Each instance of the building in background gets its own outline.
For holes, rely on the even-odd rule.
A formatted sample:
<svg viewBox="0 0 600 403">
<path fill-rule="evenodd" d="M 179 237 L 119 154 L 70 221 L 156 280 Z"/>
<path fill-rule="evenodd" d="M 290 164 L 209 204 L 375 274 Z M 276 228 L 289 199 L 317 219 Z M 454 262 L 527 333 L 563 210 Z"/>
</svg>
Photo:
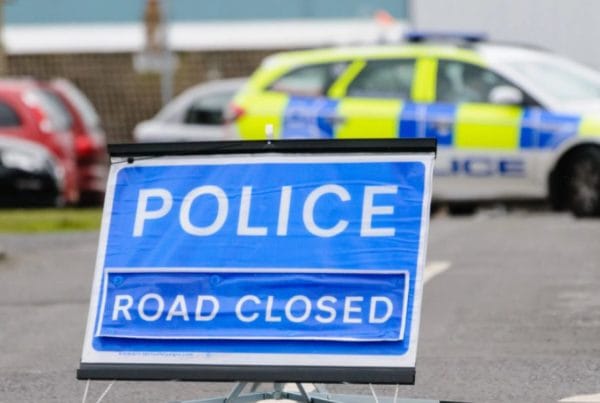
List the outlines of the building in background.
<svg viewBox="0 0 600 403">
<path fill-rule="evenodd" d="M 10 75 L 27 75 L 46 79 L 59 76 L 72 80 L 91 98 L 103 119 L 110 141 L 131 141 L 131 131 L 136 123 L 153 115 L 161 107 L 161 80 L 159 74 L 135 71 L 132 58 L 144 49 L 146 42 L 143 21 L 147 0 L 13 0 L 4 4 L 5 23 L 2 37 L 8 55 L 7 70 Z M 162 0 L 168 22 L 167 47 L 176 54 L 178 62 L 174 77 L 174 94 L 190 86 L 209 79 L 249 75 L 265 56 L 279 50 L 353 44 L 366 44 L 398 38 L 408 14 L 408 0 L 255 0 L 222 0 L 215 2 L 192 0 Z M 377 14 L 385 18 L 373 18 Z"/>
<path fill-rule="evenodd" d="M 560 53 L 600 70 L 600 54 L 597 50 L 596 40 L 600 37 L 600 25 L 597 18 L 600 13 L 600 2 L 596 0 L 484 0 L 412 0 L 411 9 L 411 20 L 415 28 L 422 29 L 474 31 L 487 33 L 491 39 L 495 40 L 536 45 Z"/>
<path fill-rule="evenodd" d="M 235 49 L 263 49 L 287 47 L 299 47 L 368 42 L 380 39 L 381 28 L 372 17 L 380 10 L 384 10 L 398 20 L 403 21 L 407 15 L 406 0 L 346 0 L 342 3 L 335 0 L 222 0 L 215 2 L 192 0 L 162 0 L 170 24 L 169 37 L 171 48 L 177 51 L 185 51 Z M 16 0 L 5 4 L 6 23 L 5 40 L 8 51 L 13 54 L 38 53 L 50 53 L 70 51 L 85 52 L 129 52 L 139 50 L 143 43 L 142 21 L 147 0 L 52 0 Z"/>
</svg>

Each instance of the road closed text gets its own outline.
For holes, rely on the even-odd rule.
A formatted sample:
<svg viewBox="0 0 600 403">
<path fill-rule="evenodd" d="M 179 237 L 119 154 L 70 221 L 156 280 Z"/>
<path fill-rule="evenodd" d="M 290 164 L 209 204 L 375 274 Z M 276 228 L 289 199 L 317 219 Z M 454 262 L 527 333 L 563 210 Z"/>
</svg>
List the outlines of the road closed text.
<svg viewBox="0 0 600 403">
<path fill-rule="evenodd" d="M 389 297 L 381 296 L 370 297 L 366 302 L 363 296 L 347 296 L 341 301 L 330 295 L 326 295 L 313 302 L 306 295 L 296 295 L 285 301 L 278 301 L 275 296 L 271 295 L 262 298 L 255 295 L 244 295 L 237 300 L 234 311 L 226 314 L 233 314 L 238 321 L 245 323 L 260 321 L 278 323 L 285 321 L 291 323 L 303 323 L 311 319 L 323 324 L 335 322 L 338 314 L 335 305 L 340 301 L 343 308 L 340 314 L 343 323 L 362 324 L 363 320 L 364 311 L 368 310 L 367 322 L 380 324 L 388 321 L 392 314 L 393 304 Z M 142 321 L 151 322 L 160 320 L 171 323 L 176 317 L 184 321 L 208 322 L 214 320 L 220 312 L 221 304 L 217 297 L 208 295 L 199 295 L 194 298 L 191 307 L 185 295 L 179 293 L 168 304 L 160 294 L 148 293 L 135 302 L 133 295 L 121 294 L 115 296 L 111 318 L 115 321 L 121 320 L 132 321 L 132 315 L 137 315 Z M 285 309 L 276 311 L 275 305 L 282 305 Z"/>
<path fill-rule="evenodd" d="M 399 339 L 407 276 L 371 273 L 327 274 L 288 273 L 290 284 L 277 284 L 274 280 L 277 275 L 268 273 L 255 274 L 237 273 L 137 273 L 133 274 L 113 274 L 109 276 L 104 314 L 98 335 L 109 337 L 121 337 L 190 339 L 213 338 L 299 338 L 350 339 L 359 340 Z M 370 286 L 388 284 L 376 292 Z M 210 293 L 199 293 L 195 290 L 210 291 Z"/>
</svg>

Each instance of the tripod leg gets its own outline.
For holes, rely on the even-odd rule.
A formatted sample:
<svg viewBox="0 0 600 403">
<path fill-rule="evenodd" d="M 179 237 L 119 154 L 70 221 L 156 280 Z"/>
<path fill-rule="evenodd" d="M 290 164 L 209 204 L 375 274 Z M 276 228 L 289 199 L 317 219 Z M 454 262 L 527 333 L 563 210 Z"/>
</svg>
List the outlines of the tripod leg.
<svg viewBox="0 0 600 403">
<path fill-rule="evenodd" d="M 305 400 L 306 398 L 306 402 L 309 403 L 310 403 L 311 400 L 310 397 L 306 391 L 304 387 L 301 383 L 296 383 L 296 385 L 300 393 Z"/>
<path fill-rule="evenodd" d="M 246 386 L 248 382 L 237 382 L 227 398 L 225 400 L 226 403 L 235 401 Z"/>
</svg>

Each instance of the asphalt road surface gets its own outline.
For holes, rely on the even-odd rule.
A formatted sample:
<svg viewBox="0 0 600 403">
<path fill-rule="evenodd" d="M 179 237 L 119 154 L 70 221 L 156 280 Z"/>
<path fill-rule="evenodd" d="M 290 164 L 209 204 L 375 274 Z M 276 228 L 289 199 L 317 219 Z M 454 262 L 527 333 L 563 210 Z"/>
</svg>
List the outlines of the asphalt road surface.
<svg viewBox="0 0 600 403">
<path fill-rule="evenodd" d="M 593 397 L 572 397 L 600 393 L 600 220 L 575 220 L 568 215 L 545 213 L 508 213 L 492 211 L 465 218 L 436 217 L 431 221 L 428 253 L 429 273 L 424 295 L 415 386 L 400 386 L 398 395 L 405 397 L 481 402 L 527 402 L 594 401 Z M 83 341 L 97 242 L 97 233 L 72 233 L 56 235 L 0 235 L 0 249 L 6 252 L 0 259 L 0 402 L 82 402 L 86 383 L 75 379 Z M 232 384 L 162 382 L 116 382 L 101 402 L 163 402 L 212 397 L 227 394 Z M 331 392 L 371 395 L 368 385 L 327 385 Z M 89 386 L 87 402 L 96 402 L 110 382 L 93 381 Z M 375 385 L 378 396 L 394 396 L 395 387 Z M 365 402 L 376 401 L 367 396 Z"/>
</svg>

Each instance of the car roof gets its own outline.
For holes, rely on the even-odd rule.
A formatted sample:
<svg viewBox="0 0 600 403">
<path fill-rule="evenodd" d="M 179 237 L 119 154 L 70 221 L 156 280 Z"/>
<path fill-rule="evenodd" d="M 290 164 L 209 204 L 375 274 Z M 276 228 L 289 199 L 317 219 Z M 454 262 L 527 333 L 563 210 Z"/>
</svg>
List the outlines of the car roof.
<svg viewBox="0 0 600 403">
<path fill-rule="evenodd" d="M 407 43 L 400 44 L 352 47 L 336 47 L 299 51 L 283 52 L 267 57 L 263 63 L 265 67 L 278 67 L 311 64 L 359 59 L 371 59 L 399 57 L 431 57 L 442 58 L 446 57 L 479 64 L 485 63 L 488 56 L 498 56 L 511 54 L 516 57 L 520 55 L 528 55 L 541 52 L 543 50 L 524 45 L 508 44 L 489 42 L 465 43 L 449 43 L 445 42 L 433 43 Z"/>
<path fill-rule="evenodd" d="M 26 77 L 5 77 L 0 79 L 0 88 L 14 90 L 19 90 L 19 91 L 27 89 L 34 87 L 39 87 L 37 81 L 32 78 Z"/>
<path fill-rule="evenodd" d="M 48 158 L 50 155 L 50 153 L 44 146 L 37 142 L 27 139 L 17 137 L 0 132 L 0 150 L 16 150 L 26 152 L 43 156 Z"/>
<path fill-rule="evenodd" d="M 524 59 L 538 56 L 544 54 L 548 54 L 553 52 L 543 48 L 524 44 L 502 43 L 487 42 L 476 45 L 477 52 L 484 57 L 520 59 Z"/>
<path fill-rule="evenodd" d="M 189 88 L 184 91 L 185 93 L 192 92 L 206 91 L 225 90 L 235 90 L 242 86 L 248 79 L 247 77 L 236 77 L 238 78 L 233 78 L 213 80 L 200 83 L 193 86 Z"/>
</svg>

